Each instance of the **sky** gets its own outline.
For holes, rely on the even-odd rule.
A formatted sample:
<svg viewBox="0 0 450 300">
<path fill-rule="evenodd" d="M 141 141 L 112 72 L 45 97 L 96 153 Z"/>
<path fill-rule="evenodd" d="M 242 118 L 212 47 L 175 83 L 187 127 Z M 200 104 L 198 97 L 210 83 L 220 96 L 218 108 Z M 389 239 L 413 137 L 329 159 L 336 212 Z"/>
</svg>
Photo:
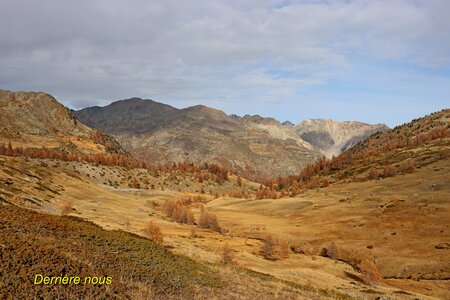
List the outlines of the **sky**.
<svg viewBox="0 0 450 300">
<path fill-rule="evenodd" d="M 169 104 L 179 108 L 202 104 L 239 115 L 256 114 L 297 123 L 309 118 L 331 118 L 337 120 L 353 120 L 394 126 L 435 111 L 450 107 L 450 0 L 333 1 L 195 0 L 79 0 L 75 1 L 61 0 L 0 0 L 0 88 L 15 91 L 43 91 L 51 94 L 68 107 L 75 109 L 97 105 L 104 106 L 115 100 L 139 97 Z"/>
</svg>

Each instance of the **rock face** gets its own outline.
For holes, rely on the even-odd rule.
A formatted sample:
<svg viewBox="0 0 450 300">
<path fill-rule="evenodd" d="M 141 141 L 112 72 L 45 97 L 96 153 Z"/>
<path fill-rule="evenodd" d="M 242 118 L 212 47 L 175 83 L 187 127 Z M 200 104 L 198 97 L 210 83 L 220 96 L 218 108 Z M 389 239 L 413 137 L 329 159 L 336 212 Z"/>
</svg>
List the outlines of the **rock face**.
<svg viewBox="0 0 450 300">
<path fill-rule="evenodd" d="M 92 153 L 111 152 L 124 153 L 119 144 L 111 137 L 100 132 L 96 132 L 78 120 L 74 113 L 67 108 L 50 95 L 42 92 L 13 92 L 5 90 L 0 90 L 0 143 L 11 142 L 17 146 L 28 147 L 42 147 L 68 149 L 86 153 Z"/>
<path fill-rule="evenodd" d="M 311 144 L 322 153 L 329 158 L 335 155 L 337 155 L 350 148 L 360 141 L 377 132 L 387 131 L 390 128 L 383 124 L 378 124 L 372 125 L 364 123 L 351 121 L 339 122 L 329 119 L 309 119 L 311 120 L 306 120 L 294 127 L 295 132 L 304 140 Z"/>
<path fill-rule="evenodd" d="M 308 164 L 323 156 L 314 147 L 300 138 L 291 128 L 282 125 L 274 119 L 257 116 L 248 116 L 241 117 L 234 115 L 230 116 L 219 110 L 200 105 L 179 109 L 150 100 L 133 98 L 116 102 L 104 107 L 94 107 L 86 108 L 76 112 L 77 117 L 88 126 L 101 129 L 111 134 L 130 152 L 136 156 L 152 162 L 188 161 L 196 163 L 213 162 L 231 168 L 248 177 L 272 177 L 282 175 L 295 174 Z"/>
</svg>

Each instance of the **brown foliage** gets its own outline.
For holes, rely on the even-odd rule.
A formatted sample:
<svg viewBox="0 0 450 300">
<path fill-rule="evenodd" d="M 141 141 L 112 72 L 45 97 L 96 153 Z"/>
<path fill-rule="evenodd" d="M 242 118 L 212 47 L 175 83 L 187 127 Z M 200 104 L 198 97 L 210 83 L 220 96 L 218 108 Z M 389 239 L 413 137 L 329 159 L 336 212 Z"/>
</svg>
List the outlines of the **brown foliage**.
<svg viewBox="0 0 450 300">
<path fill-rule="evenodd" d="M 272 187 L 264 187 L 266 188 L 261 189 L 256 192 L 256 199 L 276 199 L 278 198 L 278 194 L 276 190 Z"/>
<path fill-rule="evenodd" d="M 238 191 L 233 191 L 229 193 L 228 194 L 229 197 L 238 198 L 242 198 L 247 199 L 252 197 L 252 195 L 250 193 L 243 191 L 236 190 Z"/>
<path fill-rule="evenodd" d="M 219 249 L 220 251 L 220 263 L 225 264 L 235 264 L 236 262 L 236 260 L 233 252 L 228 243 L 227 242 L 224 246 Z"/>
<path fill-rule="evenodd" d="M 386 166 L 383 171 L 383 177 L 393 177 L 397 175 L 398 171 L 396 167 L 392 166 Z"/>
<path fill-rule="evenodd" d="M 409 161 L 400 165 L 400 172 L 403 173 L 413 173 L 415 170 L 415 165 L 413 161 Z"/>
<path fill-rule="evenodd" d="M 282 240 L 276 236 L 270 234 L 265 237 L 265 238 L 262 246 L 260 252 L 262 256 L 266 259 L 271 260 L 279 260 L 284 259 L 289 257 L 290 251 L 290 247 L 288 243 L 286 241 Z"/>
<path fill-rule="evenodd" d="M 321 249 L 320 254 L 321 256 L 330 258 L 334 260 L 338 260 L 339 258 L 339 252 L 337 247 L 333 241 Z"/>
<path fill-rule="evenodd" d="M 193 238 L 197 237 L 197 233 L 195 227 L 191 227 L 190 231 L 189 238 Z"/>
<path fill-rule="evenodd" d="M 358 267 L 360 270 L 361 274 L 361 278 L 366 284 L 373 285 L 381 281 L 382 277 L 374 261 L 368 259 L 364 259 L 359 265 L 358 263 Z"/>
<path fill-rule="evenodd" d="M 237 180 L 236 182 L 238 186 L 242 186 L 242 180 L 240 176 L 239 177 L 238 175 Z"/>
<path fill-rule="evenodd" d="M 158 225 L 152 221 L 150 221 L 145 227 L 143 230 L 143 232 L 148 238 L 157 243 L 161 244 L 163 241 L 163 235 L 159 226 L 160 225 Z"/>
<path fill-rule="evenodd" d="M 305 241 L 301 241 L 291 245 L 291 248 L 292 252 L 300 254 L 311 255 L 316 253 L 313 253 L 313 247 L 309 242 Z"/>
<path fill-rule="evenodd" d="M 61 210 L 61 215 L 67 215 L 71 213 L 73 209 L 73 204 L 72 202 L 68 202 L 64 204 Z"/>
<path fill-rule="evenodd" d="M 169 200 L 165 202 L 164 209 L 167 215 L 167 216 L 171 218 L 171 221 L 188 224 L 195 224 L 195 218 L 192 212 L 188 206 L 187 207 L 186 201 L 180 200 Z"/>
<path fill-rule="evenodd" d="M 200 167 L 193 164 L 185 162 L 160 164 L 148 164 L 144 161 L 131 156 L 118 153 L 84 154 L 64 151 L 59 149 L 42 147 L 43 148 L 28 148 L 14 147 L 9 141 L 7 146 L 0 144 L 0 155 L 46 159 L 55 159 L 65 161 L 73 161 L 90 163 L 96 166 L 100 165 L 111 166 L 117 166 L 132 169 L 146 169 L 150 172 L 157 173 L 161 172 L 171 174 L 178 172 L 182 174 L 189 173 L 194 175 L 197 179 L 201 178 L 201 181 L 212 179 L 221 184 L 229 180 L 228 176 L 229 170 L 223 168 L 216 164 L 205 164 Z M 140 185 L 137 179 L 133 179 L 129 186 L 140 188 Z M 93 133 L 95 138 L 102 138 L 102 132 Z"/>
<path fill-rule="evenodd" d="M 215 231 L 221 232 L 221 228 L 220 226 L 216 215 L 212 213 L 205 210 L 203 210 L 203 213 L 201 213 L 198 223 L 199 226 L 203 228 L 207 228 L 211 229 Z"/>
<path fill-rule="evenodd" d="M 368 174 L 368 178 L 369 180 L 373 180 L 378 178 L 380 174 L 379 173 L 376 169 L 370 169 L 369 173 Z"/>
</svg>

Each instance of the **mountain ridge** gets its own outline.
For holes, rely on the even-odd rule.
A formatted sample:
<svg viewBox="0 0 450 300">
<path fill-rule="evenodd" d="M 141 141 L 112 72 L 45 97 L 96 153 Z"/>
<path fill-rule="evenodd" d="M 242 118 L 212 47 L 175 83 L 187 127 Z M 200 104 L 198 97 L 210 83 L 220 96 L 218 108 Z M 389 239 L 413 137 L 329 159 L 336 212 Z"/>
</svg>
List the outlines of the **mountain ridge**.
<svg viewBox="0 0 450 300">
<path fill-rule="evenodd" d="M 237 171 L 242 175 L 253 177 L 258 176 L 266 177 L 275 174 L 294 174 L 301 170 L 305 165 L 318 159 L 323 156 L 314 147 L 300 138 L 291 130 L 272 118 L 264 118 L 260 116 L 247 116 L 228 115 L 222 111 L 202 105 L 197 105 L 180 109 L 157 102 L 141 99 L 132 98 L 116 101 L 102 108 L 85 108 L 76 112 L 77 117 L 89 126 L 103 130 L 111 134 L 122 143 L 126 149 L 138 157 L 143 159 L 161 162 L 188 160 L 194 163 L 213 162 Z M 139 111 L 134 110 L 136 100 L 141 106 Z M 121 109 L 111 109 L 115 107 Z"/>
<path fill-rule="evenodd" d="M 127 154 L 113 138 L 102 132 L 91 128 L 82 123 L 76 116 L 74 112 L 69 109 L 59 102 L 52 95 L 42 92 L 15 92 L 0 89 L 0 143 L 14 143 L 16 146 L 38 148 L 44 147 L 51 148 L 68 149 L 86 154 L 107 153 L 116 153 Z"/>
</svg>

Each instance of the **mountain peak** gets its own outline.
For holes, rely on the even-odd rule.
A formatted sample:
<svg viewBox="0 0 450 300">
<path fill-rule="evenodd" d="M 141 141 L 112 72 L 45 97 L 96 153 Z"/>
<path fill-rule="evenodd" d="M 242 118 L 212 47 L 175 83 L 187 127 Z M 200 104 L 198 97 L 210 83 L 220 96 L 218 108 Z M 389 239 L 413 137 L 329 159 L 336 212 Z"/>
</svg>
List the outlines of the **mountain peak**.
<svg viewBox="0 0 450 300">
<path fill-rule="evenodd" d="M 130 152 L 140 158 L 153 162 L 167 162 L 187 160 L 194 163 L 216 163 L 224 167 L 233 169 L 242 175 L 267 177 L 273 174 L 295 174 L 306 165 L 323 156 L 318 151 L 298 137 L 293 130 L 282 125 L 273 118 L 264 118 L 260 116 L 250 116 L 238 117 L 229 116 L 222 111 L 202 105 L 197 105 L 181 109 L 174 108 L 155 102 L 150 105 L 142 99 L 120 101 L 121 106 L 113 105 L 106 106 L 100 109 L 87 108 L 77 112 L 80 119 L 90 126 L 104 130 L 113 134 L 123 145 Z"/>
<path fill-rule="evenodd" d="M 348 149 L 360 141 L 377 132 L 385 131 L 389 129 L 385 124 L 372 124 L 374 125 L 353 121 L 343 121 L 341 122 L 330 119 L 309 119 L 302 122 L 293 128 L 301 138 L 310 143 L 328 157 L 339 154 Z"/>
<path fill-rule="evenodd" d="M 294 127 L 296 125 L 294 124 L 288 120 L 285 121 L 281 124 L 284 126 L 290 127 Z"/>
</svg>

